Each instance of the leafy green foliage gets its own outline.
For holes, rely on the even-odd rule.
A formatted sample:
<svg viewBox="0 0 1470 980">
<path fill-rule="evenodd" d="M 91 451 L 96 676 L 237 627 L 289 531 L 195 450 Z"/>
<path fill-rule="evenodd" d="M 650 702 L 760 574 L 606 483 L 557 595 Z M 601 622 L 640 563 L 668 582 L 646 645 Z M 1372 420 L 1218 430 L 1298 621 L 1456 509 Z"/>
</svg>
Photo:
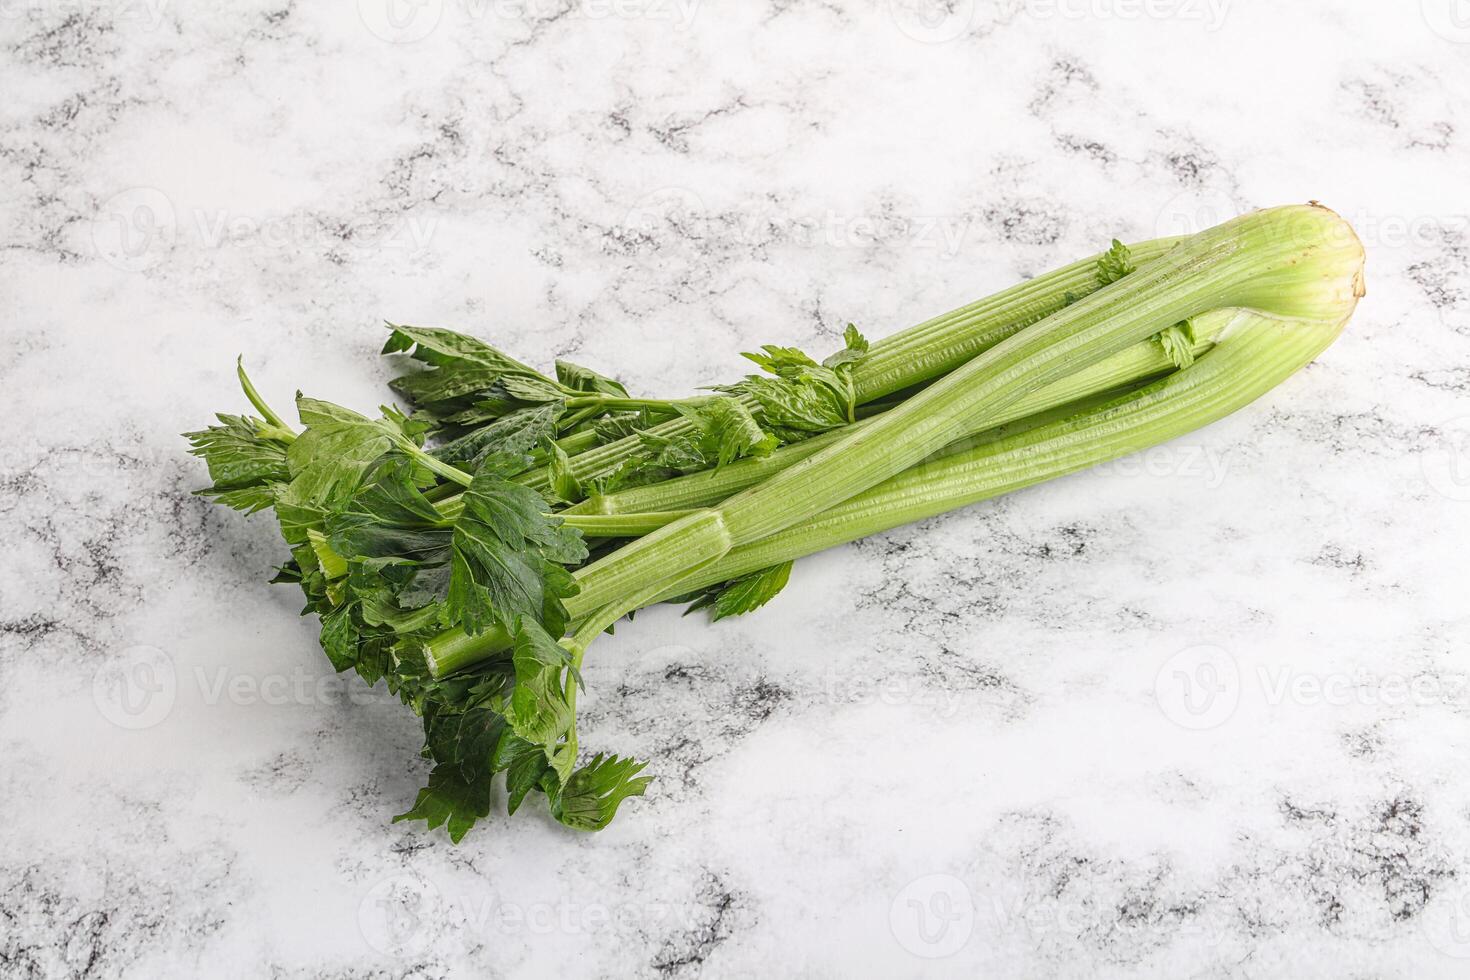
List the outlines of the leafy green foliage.
<svg viewBox="0 0 1470 980">
<path fill-rule="evenodd" d="M 394 823 L 409 820 L 423 820 L 431 831 L 445 825 L 452 842 L 458 844 L 478 820 L 488 816 L 491 806 L 492 778 L 468 780 L 458 768 L 440 765 L 431 770 L 427 786 L 419 790 L 413 808 L 392 818 Z"/>
<path fill-rule="evenodd" d="M 788 584 L 793 562 L 785 562 L 708 589 L 698 596 L 685 611 L 685 615 L 700 609 L 711 608 L 714 621 L 753 612 L 770 602 Z"/>
<path fill-rule="evenodd" d="M 1176 368 L 1182 369 L 1190 366 L 1195 361 L 1194 348 L 1197 341 L 1192 322 L 1187 320 L 1162 331 L 1154 337 Z"/>
<path fill-rule="evenodd" d="M 266 424 L 250 417 L 219 414 L 219 425 L 184 434 L 191 443 L 190 453 L 205 460 L 213 485 L 196 493 L 248 514 L 273 506 L 278 495 L 291 479 L 285 445 L 278 440 L 260 437 L 257 430 Z"/>
<path fill-rule="evenodd" d="M 1192 324 L 1188 320 L 1167 328 L 1154 336 L 1152 340 L 1158 344 L 1176 367 L 1181 369 L 1190 366 L 1194 360 L 1193 348 L 1196 342 Z M 1117 281 L 1136 271 L 1137 267 L 1126 244 L 1114 239 L 1108 252 L 1099 259 L 1097 265 L 1097 277 L 1100 285 L 1105 286 Z M 1068 294 L 1069 302 L 1072 294 Z"/>
<path fill-rule="evenodd" d="M 515 674 L 515 685 L 506 707 L 506 717 L 517 736 L 530 743 L 545 746 L 551 751 L 563 736 L 569 734 L 573 719 L 573 709 L 567 698 L 566 675 L 570 672 L 577 682 L 570 652 L 537 624 L 528 622 L 517 632 L 512 660 Z"/>
<path fill-rule="evenodd" d="M 309 529 L 322 529 L 327 514 L 352 496 L 370 466 L 395 445 L 415 445 L 422 432 L 404 427 L 401 415 L 373 420 L 334 404 L 298 395 L 297 406 L 305 430 L 290 443 L 286 455 L 292 483 L 277 497 L 276 510 L 286 541 L 293 545 L 306 543 Z"/>
<path fill-rule="evenodd" d="M 651 779 L 638 775 L 647 765 L 631 759 L 599 754 L 585 766 L 575 771 L 559 790 L 549 794 L 553 816 L 564 825 L 578 830 L 597 831 L 607 826 L 614 817 L 620 804 L 626 799 L 643 795 Z"/>
<path fill-rule="evenodd" d="M 767 345 L 760 351 L 743 355 L 773 376 L 751 375 L 738 384 L 717 389 L 733 394 L 749 395 L 760 405 L 763 427 L 783 443 L 845 425 L 856 419 L 856 394 L 851 378 L 852 368 L 866 356 L 870 345 L 854 325 L 849 324 L 845 332 L 846 347 L 821 365 L 796 348 Z"/>
<path fill-rule="evenodd" d="M 709 399 L 700 405 L 679 405 L 680 416 L 692 424 L 676 434 L 666 436 L 650 431 L 636 430 L 632 433 L 641 443 L 641 452 L 629 457 L 610 475 L 595 482 L 599 490 L 605 492 L 656 482 L 675 476 L 719 467 L 740 458 L 766 455 L 781 443 L 776 436 L 764 430 L 747 407 L 735 398 L 718 397 Z M 558 464 L 554 460 L 550 469 L 553 483 L 558 479 Z M 581 499 L 569 497 L 558 491 L 562 499 Z"/>
<path fill-rule="evenodd" d="M 523 456 L 529 454 L 537 445 L 555 437 L 562 409 L 558 403 L 545 403 L 516 411 L 478 428 L 440 446 L 431 453 L 434 457 L 449 464 L 473 470 L 489 455 Z"/>
<path fill-rule="evenodd" d="M 416 478 L 414 462 L 400 454 L 383 456 L 371 466 L 355 494 L 336 509 L 325 521 L 328 545 L 339 555 L 352 559 L 394 559 L 428 565 L 443 564 L 449 544 L 445 521 L 435 506 L 426 499 Z"/>
<path fill-rule="evenodd" d="M 486 459 L 463 495 L 463 513 L 454 526 L 452 545 L 452 572 L 446 604 L 452 619 L 473 635 L 495 625 L 512 635 L 517 633 L 525 616 L 540 623 L 549 603 L 571 596 L 575 588 L 567 577 L 556 575 L 550 565 L 576 564 L 588 556 L 579 532 L 546 515 L 550 507 L 533 489 L 506 480 L 507 470 L 499 456 Z"/>
<path fill-rule="evenodd" d="M 1097 262 L 1097 275 L 1100 285 L 1109 285 L 1136 271 L 1136 265 L 1127 246 L 1115 238 L 1109 250 Z"/>
<path fill-rule="evenodd" d="M 550 456 L 549 473 L 551 490 L 555 498 L 561 501 L 571 502 L 583 499 L 585 492 L 580 481 L 574 473 L 571 461 L 566 452 L 557 443 L 551 442 L 548 447 Z"/>
<path fill-rule="evenodd" d="M 501 739 L 492 758 L 491 766 L 494 771 L 506 773 L 507 813 L 513 815 L 530 792 L 540 786 L 549 773 L 554 777 L 543 745 L 527 741 L 512 733 Z"/>
<path fill-rule="evenodd" d="M 405 374 L 391 382 L 391 387 L 430 418 L 441 421 L 474 410 L 474 418 L 492 418 L 521 406 L 525 401 L 538 402 L 556 399 L 541 397 L 548 392 L 561 392 L 557 382 L 477 339 L 448 330 L 389 324 L 391 333 L 382 353 L 409 352 L 412 358 L 425 366 L 424 370 Z M 468 418 L 459 418 L 460 424 L 469 424 Z"/>
<path fill-rule="evenodd" d="M 564 388 L 581 392 L 592 393 L 624 398 L 628 397 L 628 391 L 620 382 L 602 375 L 590 369 L 559 359 L 555 364 L 557 379 Z"/>
<path fill-rule="evenodd" d="M 728 398 L 717 398 L 698 407 L 681 409 L 684 415 L 697 425 L 699 453 L 707 460 L 712 459 L 715 466 L 722 466 L 746 456 L 759 456 L 767 454 L 777 446 L 776 438 L 764 432 L 749 410 L 737 400 Z"/>
<path fill-rule="evenodd" d="M 869 352 L 870 344 L 853 323 L 849 323 L 845 329 L 844 336 L 845 348 L 826 359 L 823 363 L 825 367 L 836 369 L 848 365 L 855 364 L 864 358 Z"/>
<path fill-rule="evenodd" d="M 646 412 L 613 412 L 598 418 L 592 425 L 592 429 L 596 436 L 599 444 L 606 444 L 636 435 L 641 430 L 647 429 L 653 422 Z"/>
</svg>

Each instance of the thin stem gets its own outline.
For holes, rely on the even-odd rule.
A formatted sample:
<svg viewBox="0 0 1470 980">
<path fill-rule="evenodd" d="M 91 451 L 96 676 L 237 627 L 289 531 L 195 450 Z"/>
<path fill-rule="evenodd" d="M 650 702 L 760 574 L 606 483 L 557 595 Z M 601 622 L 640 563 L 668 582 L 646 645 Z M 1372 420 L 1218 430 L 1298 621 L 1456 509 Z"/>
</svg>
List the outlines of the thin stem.
<svg viewBox="0 0 1470 980">
<path fill-rule="evenodd" d="M 595 447 L 598 443 L 598 435 L 592 431 L 582 431 L 556 440 L 556 445 L 566 453 L 574 455 Z"/>
<path fill-rule="evenodd" d="M 557 421 L 558 431 L 569 430 L 600 414 L 600 410 L 595 406 L 586 406 Z M 546 454 L 540 453 L 543 458 Z"/>
<path fill-rule="evenodd" d="M 288 445 L 296 440 L 297 435 L 293 430 L 269 424 L 262 424 L 255 429 L 257 437 L 283 443 Z"/>
<path fill-rule="evenodd" d="M 679 407 L 698 407 L 709 402 L 713 396 L 694 397 L 685 399 L 669 400 L 630 398 L 599 395 L 590 395 L 568 398 L 564 404 L 570 409 L 581 409 L 590 408 L 602 411 L 626 411 L 649 410 L 668 412 L 676 412 Z"/>
<path fill-rule="evenodd" d="M 294 439 L 294 433 L 290 426 L 276 413 L 268 406 L 251 381 L 246 372 L 243 365 L 243 355 L 238 355 L 237 360 L 237 377 L 247 398 L 269 425 L 292 434 Z"/>
<path fill-rule="evenodd" d="M 603 607 L 578 624 L 572 636 L 560 641 L 571 655 L 572 667 L 565 682 L 564 695 L 571 711 L 572 723 L 567 734 L 567 741 L 559 751 L 568 767 L 575 764 L 578 747 L 576 720 L 577 697 L 580 687 L 577 681 L 587 651 L 596 639 L 626 615 L 655 602 L 670 583 L 664 583 Z M 707 563 L 693 570 L 673 585 L 676 589 L 706 569 Z"/>
<path fill-rule="evenodd" d="M 694 513 L 694 508 L 683 510 L 670 509 L 646 513 L 626 513 L 611 515 L 574 513 L 550 514 L 546 516 L 558 519 L 570 527 L 576 528 L 589 538 L 606 538 L 637 537 L 654 531 Z M 446 520 L 457 520 L 464 512 L 463 494 L 459 494 L 433 503 L 440 516 Z"/>
<path fill-rule="evenodd" d="M 435 474 L 462 487 L 468 488 L 473 482 L 472 475 L 438 459 L 425 451 L 411 440 L 405 437 L 394 438 L 394 444 L 399 448 L 414 458 Z"/>
</svg>

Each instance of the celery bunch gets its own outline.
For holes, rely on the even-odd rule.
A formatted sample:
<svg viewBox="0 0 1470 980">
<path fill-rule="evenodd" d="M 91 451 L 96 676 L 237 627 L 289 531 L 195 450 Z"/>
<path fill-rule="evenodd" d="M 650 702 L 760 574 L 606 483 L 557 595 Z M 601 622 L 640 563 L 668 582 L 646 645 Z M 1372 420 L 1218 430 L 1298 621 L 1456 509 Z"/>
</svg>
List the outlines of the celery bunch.
<svg viewBox="0 0 1470 980">
<path fill-rule="evenodd" d="M 322 647 L 335 667 L 386 685 L 422 717 L 433 773 L 405 818 L 446 826 L 457 842 L 501 794 L 511 814 L 534 792 L 545 795 L 552 816 L 573 829 L 598 830 L 649 783 L 638 761 L 580 751 L 575 718 L 583 661 L 593 640 L 621 618 L 650 603 L 682 599 L 721 618 L 757 610 L 787 584 L 791 561 L 816 551 L 1110 460 L 1191 431 L 1251 403 L 1315 357 L 1337 337 L 1362 294 L 1363 251 L 1351 228 L 1331 211 L 1314 204 L 1255 212 L 1189 238 L 1123 245 L 876 342 L 849 325 L 843 350 L 820 362 L 793 348 L 770 346 L 748 356 L 762 371 L 690 400 L 634 397 L 613 378 L 563 361 L 547 376 L 478 340 L 445 330 L 394 326 L 384 351 L 418 362 L 392 385 L 413 413 L 386 406 L 376 418 L 298 395 L 299 432 L 274 412 L 240 371 L 241 384 L 260 417 L 221 415 L 218 425 L 188 435 L 215 483 L 202 492 L 245 513 L 272 508 L 292 555 L 276 580 L 297 583 L 321 621 Z"/>
</svg>

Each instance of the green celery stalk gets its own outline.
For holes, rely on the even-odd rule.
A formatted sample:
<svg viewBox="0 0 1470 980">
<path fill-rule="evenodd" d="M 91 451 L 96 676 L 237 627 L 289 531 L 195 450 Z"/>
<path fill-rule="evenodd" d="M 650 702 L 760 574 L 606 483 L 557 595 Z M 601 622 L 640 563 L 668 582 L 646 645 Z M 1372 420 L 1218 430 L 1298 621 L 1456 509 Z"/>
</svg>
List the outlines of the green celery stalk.
<svg viewBox="0 0 1470 980">
<path fill-rule="evenodd" d="M 1097 264 L 1100 254 L 1037 277 L 874 342 L 865 358 L 854 365 L 852 378 L 857 403 L 861 405 L 942 376 L 1020 330 L 1047 317 L 1074 299 L 1084 297 L 1098 289 Z M 642 446 L 637 437 L 628 437 L 579 453 L 571 458 L 571 470 L 579 480 L 589 481 L 608 474 Z M 1129 248 L 1136 265 L 1142 266 L 1164 254 L 1182 239 L 1170 238 L 1141 242 Z M 667 439 L 692 431 L 692 423 L 682 417 L 651 426 L 650 433 Z M 549 470 L 543 466 L 520 476 L 517 480 L 542 490 L 550 486 Z M 747 408 L 758 412 L 759 404 L 747 396 L 739 396 Z"/>
<path fill-rule="evenodd" d="M 755 485 L 832 444 L 871 421 L 864 421 L 777 449 L 767 456 L 743 459 L 716 469 L 699 472 L 655 484 L 604 495 L 596 495 L 560 513 L 574 521 L 585 515 L 648 514 L 713 506 L 735 493 Z M 1143 380 L 1149 380 L 1173 370 L 1175 365 L 1158 341 L 1150 340 L 1131 347 L 1099 363 L 1028 394 L 1001 412 L 991 421 L 995 428 Z M 1194 356 L 1199 357 L 1213 345 L 1215 337 L 1206 330 L 1221 321 L 1217 318 L 1202 318 L 1194 324 Z"/>
<path fill-rule="evenodd" d="M 746 575 L 769 567 L 1097 465 L 1154 446 L 1227 416 L 1264 395 L 1313 359 L 1335 339 L 1344 323 L 1296 318 L 1278 319 L 1247 310 L 1226 310 L 1205 315 L 1231 335 L 1192 366 L 1090 411 L 966 450 L 942 454 L 836 506 L 802 525 L 753 543 L 735 547 L 725 557 L 661 595 L 659 601 Z"/>
<path fill-rule="evenodd" d="M 828 510 L 920 462 L 953 441 L 980 430 L 1030 392 L 1085 369 L 1175 323 L 1219 308 L 1246 307 L 1277 316 L 1344 322 L 1361 294 L 1362 248 L 1350 227 L 1331 211 L 1314 204 L 1252 213 L 1185 240 L 1157 261 L 1001 342 L 886 414 L 717 507 L 682 518 L 578 571 L 580 593 L 567 603 L 574 619 L 666 580 L 684 579 L 697 565 L 718 560 L 733 548 L 753 544 Z M 431 670 L 441 674 L 496 653 L 497 636 L 469 636 L 458 630 L 443 633 L 425 646 Z M 1193 427 L 1183 419 L 1175 424 L 1175 435 Z"/>
</svg>

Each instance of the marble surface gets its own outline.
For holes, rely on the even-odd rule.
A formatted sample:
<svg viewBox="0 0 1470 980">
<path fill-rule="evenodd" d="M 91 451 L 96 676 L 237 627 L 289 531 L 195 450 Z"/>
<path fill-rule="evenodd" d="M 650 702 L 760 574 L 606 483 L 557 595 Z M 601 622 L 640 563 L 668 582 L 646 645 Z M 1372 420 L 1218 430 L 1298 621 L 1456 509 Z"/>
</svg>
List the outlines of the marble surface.
<svg viewBox="0 0 1470 980">
<path fill-rule="evenodd" d="M 6 0 L 0 4 L 0 290 L 7 434 L 0 446 L 0 800 L 0 975 L 7 977 L 1462 977 L 1470 967 L 1470 668 L 1466 665 L 1465 542 L 1470 531 L 1470 107 L 1470 11 L 1462 0 L 947 0 L 363 0 L 359 3 Z M 293 590 L 263 584 L 282 553 L 274 529 L 191 498 L 203 475 L 175 434 L 242 405 L 231 376 L 237 351 L 277 401 L 297 387 L 368 409 L 385 397 L 380 320 L 391 318 L 476 331 L 539 365 L 566 354 L 652 392 L 679 393 L 738 374 L 737 351 L 764 341 L 831 349 L 848 319 L 877 337 L 1123 238 L 1182 232 L 1250 207 L 1319 199 L 1353 219 L 1369 247 L 1369 295 L 1347 333 L 1318 363 L 1250 410 L 1150 454 L 804 561 L 788 591 L 759 616 L 711 627 L 660 609 L 599 647 L 588 669 L 584 742 L 650 758 L 657 783 L 604 834 L 578 837 L 538 813 L 490 821 L 462 844 L 390 821 L 424 778 L 416 720 L 382 695 L 331 675 Z"/>
</svg>

